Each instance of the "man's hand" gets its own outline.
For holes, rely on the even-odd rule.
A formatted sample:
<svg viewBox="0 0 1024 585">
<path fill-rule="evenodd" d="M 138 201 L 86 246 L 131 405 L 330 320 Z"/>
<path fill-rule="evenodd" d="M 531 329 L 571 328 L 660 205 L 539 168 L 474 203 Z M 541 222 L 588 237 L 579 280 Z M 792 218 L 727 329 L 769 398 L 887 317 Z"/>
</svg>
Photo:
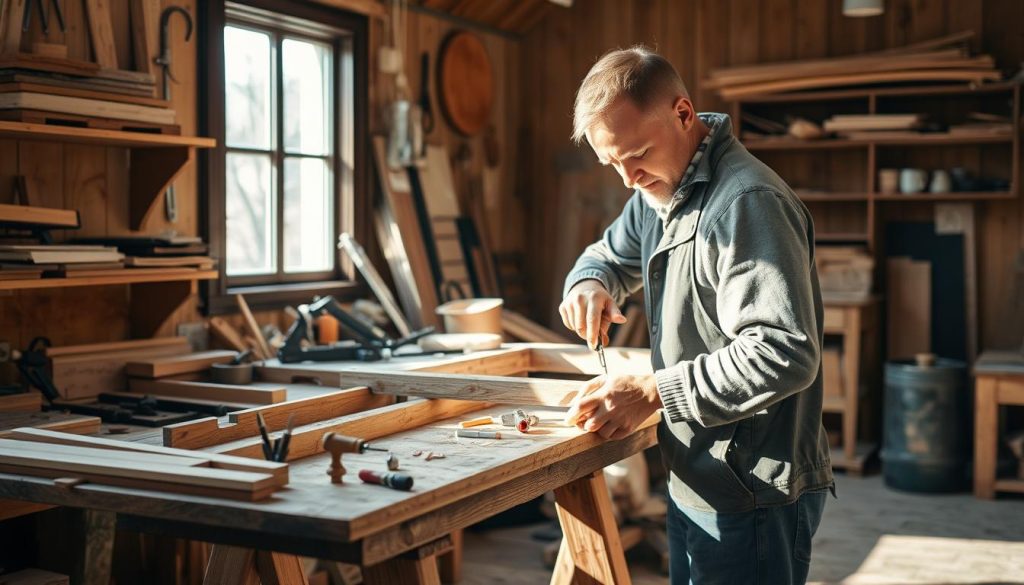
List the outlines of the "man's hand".
<svg viewBox="0 0 1024 585">
<path fill-rule="evenodd" d="M 662 407 L 662 402 L 657 390 L 657 384 L 654 375 L 626 376 L 600 376 L 586 383 L 566 414 L 566 423 L 577 426 L 584 430 L 597 433 L 607 439 L 620 439 L 626 437 L 658 409 Z"/>
<path fill-rule="evenodd" d="M 582 281 L 573 286 L 559 307 L 559 312 L 565 327 L 576 332 L 582 339 L 586 340 L 590 349 L 595 349 L 599 343 L 608 346 L 608 329 L 612 323 L 622 324 L 626 322 L 626 318 L 615 304 L 614 300 L 601 282 L 593 279 Z"/>
</svg>

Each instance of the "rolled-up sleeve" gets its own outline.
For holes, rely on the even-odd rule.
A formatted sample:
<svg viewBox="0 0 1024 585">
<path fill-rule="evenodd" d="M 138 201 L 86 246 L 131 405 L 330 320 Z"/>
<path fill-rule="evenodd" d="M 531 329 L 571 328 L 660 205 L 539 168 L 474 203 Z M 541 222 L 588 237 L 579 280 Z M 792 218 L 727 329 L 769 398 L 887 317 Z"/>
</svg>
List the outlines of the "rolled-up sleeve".
<svg viewBox="0 0 1024 585">
<path fill-rule="evenodd" d="M 811 265 L 811 238 L 806 219 L 799 207 L 776 192 L 759 190 L 740 194 L 711 225 L 701 252 L 708 278 L 716 292 L 715 312 L 721 329 L 731 341 L 723 348 L 659 370 L 655 374 L 665 411 L 672 423 L 693 420 L 708 428 L 747 417 L 810 386 L 817 377 L 820 360 L 820 335 L 817 329 Z"/>
</svg>

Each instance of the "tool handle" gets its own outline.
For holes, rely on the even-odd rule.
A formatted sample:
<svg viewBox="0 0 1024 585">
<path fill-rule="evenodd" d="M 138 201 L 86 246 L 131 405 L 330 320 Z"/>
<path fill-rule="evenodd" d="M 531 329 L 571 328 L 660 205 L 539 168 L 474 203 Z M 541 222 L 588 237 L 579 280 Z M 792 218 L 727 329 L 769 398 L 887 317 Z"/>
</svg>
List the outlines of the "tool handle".
<svg viewBox="0 0 1024 585">
<path fill-rule="evenodd" d="M 380 485 L 394 489 L 404 491 L 410 490 L 413 486 L 414 480 L 410 475 L 396 472 L 380 473 L 367 469 L 363 469 L 358 472 L 358 476 L 363 482 L 373 484 Z"/>
<path fill-rule="evenodd" d="M 493 420 L 491 416 L 487 416 L 459 422 L 459 426 L 462 428 L 467 428 L 484 425 L 492 424 Z"/>
</svg>

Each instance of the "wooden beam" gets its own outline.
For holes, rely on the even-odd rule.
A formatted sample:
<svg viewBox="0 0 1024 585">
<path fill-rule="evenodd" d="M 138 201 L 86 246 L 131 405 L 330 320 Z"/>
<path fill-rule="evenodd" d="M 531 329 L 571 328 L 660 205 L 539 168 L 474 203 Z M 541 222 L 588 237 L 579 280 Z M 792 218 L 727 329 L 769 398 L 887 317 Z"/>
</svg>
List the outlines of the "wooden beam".
<svg viewBox="0 0 1024 585">
<path fill-rule="evenodd" d="M 156 61 L 157 53 L 161 6 L 160 0 L 136 0 L 130 3 L 131 31 L 132 44 L 136 70 L 149 73 L 155 77 L 159 73 Z"/>
<path fill-rule="evenodd" d="M 161 378 L 180 374 L 207 371 L 214 364 L 223 364 L 231 362 L 238 353 L 234 351 L 224 350 L 212 350 L 203 352 L 165 357 L 161 357 L 129 362 L 125 365 L 125 373 L 130 376 L 149 378 Z"/>
<path fill-rule="evenodd" d="M 551 580 L 552 584 L 586 583 L 628 585 L 631 581 L 603 473 L 599 470 L 555 490 L 556 508 L 564 536 Z"/>
<path fill-rule="evenodd" d="M 292 433 L 288 457 L 289 461 L 324 453 L 321 442 L 324 435 L 329 432 L 373 440 L 434 422 L 493 406 L 488 403 L 460 400 L 418 400 L 379 408 L 366 412 L 349 415 L 296 428 Z M 216 446 L 209 450 L 215 453 L 229 454 L 245 457 L 262 457 L 262 440 L 258 436 Z"/>
<path fill-rule="evenodd" d="M 274 476 L 280 486 L 288 484 L 288 464 L 213 453 L 171 448 L 131 441 L 113 440 L 31 428 L 19 428 L 10 432 L 9 437 L 16 440 L 113 450 L 158 455 L 192 458 L 203 461 L 215 468 L 260 473 L 268 473 Z"/>
<path fill-rule="evenodd" d="M 88 22 L 92 47 L 96 62 L 102 68 L 119 69 L 110 9 L 110 5 L 107 0 L 85 0 L 86 15 Z"/>
<path fill-rule="evenodd" d="M 198 449 L 256 436 L 259 432 L 256 414 L 261 413 L 270 432 L 286 427 L 290 417 L 294 417 L 293 425 L 300 426 L 392 404 L 395 400 L 389 396 L 374 395 L 366 388 L 356 388 L 282 403 L 275 405 L 249 409 L 229 414 L 228 424 L 221 426 L 217 418 L 213 417 L 165 426 L 163 430 L 163 445 L 184 449 Z"/>
<path fill-rule="evenodd" d="M 574 381 L 497 376 L 463 375 L 417 372 L 371 371 L 349 371 L 342 374 L 343 383 L 353 385 L 366 385 L 375 393 L 430 398 L 443 398 L 523 405 L 559 406 L 568 407 L 578 393 L 583 382 Z"/>
<path fill-rule="evenodd" d="M 157 394 L 167 396 L 194 398 L 256 404 L 273 404 L 284 402 L 287 397 L 287 390 L 282 386 L 260 386 L 255 384 L 247 386 L 171 380 L 149 380 L 132 377 L 129 381 L 129 391 L 136 393 Z"/>
</svg>

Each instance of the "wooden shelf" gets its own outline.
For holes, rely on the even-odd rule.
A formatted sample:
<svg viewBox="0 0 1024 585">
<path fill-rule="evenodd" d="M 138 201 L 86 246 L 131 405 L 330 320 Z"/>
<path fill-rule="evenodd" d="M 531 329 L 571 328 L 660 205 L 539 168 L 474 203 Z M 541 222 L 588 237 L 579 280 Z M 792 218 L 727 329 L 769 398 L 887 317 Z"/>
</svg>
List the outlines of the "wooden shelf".
<svg viewBox="0 0 1024 585">
<path fill-rule="evenodd" d="M 941 193 L 935 194 L 931 193 L 905 194 L 876 194 L 872 195 L 872 199 L 879 201 L 894 201 L 903 202 L 926 201 L 969 201 L 1002 200 L 1013 199 L 1017 198 L 1017 194 L 1012 192 L 998 191 L 990 192 L 961 192 Z"/>
<path fill-rule="evenodd" d="M 961 136 L 942 133 L 931 134 L 923 133 L 919 136 L 896 138 L 880 138 L 872 140 L 850 139 L 833 139 L 803 140 L 787 138 L 776 138 L 749 140 L 744 143 L 749 151 L 782 150 L 848 149 L 855 148 L 866 148 L 870 146 L 969 145 L 1011 143 L 1014 138 L 1013 133 L 1001 134 Z"/>
<path fill-rule="evenodd" d="M 187 271 L 176 269 L 125 269 L 123 275 L 87 277 L 47 278 L 8 280 L 0 280 L 0 291 L 7 290 L 27 290 L 84 286 L 98 286 L 166 282 L 207 280 L 215 279 L 219 276 L 217 270 L 193 270 Z"/>
<path fill-rule="evenodd" d="M 996 492 L 1009 492 L 1024 493 L 1024 480 L 1020 479 L 997 479 L 994 484 Z"/>
<path fill-rule="evenodd" d="M 813 91 L 775 94 L 760 96 L 751 96 L 740 98 L 734 101 L 753 104 L 764 103 L 791 103 L 815 101 L 824 101 L 878 97 L 910 97 L 950 95 L 979 95 L 1012 91 L 1017 84 L 1012 82 L 1002 82 L 977 85 L 959 84 L 931 86 L 877 88 Z"/>
<path fill-rule="evenodd" d="M 217 140 L 201 137 L 106 130 L 4 121 L 0 121 L 0 138 L 35 141 L 64 142 L 130 148 L 130 175 L 131 193 L 129 215 L 131 229 L 139 231 L 158 199 L 168 188 L 187 163 L 193 160 L 196 148 L 214 148 Z"/>
<path fill-rule="evenodd" d="M 869 197 L 868 193 L 844 192 L 802 191 L 798 190 L 794 192 L 803 202 L 812 202 L 844 201 L 846 202 L 867 201 Z"/>
<path fill-rule="evenodd" d="M 847 241 L 868 242 L 868 234 L 864 233 L 858 233 L 854 232 L 848 233 L 840 233 L 819 233 L 815 235 L 815 240 L 825 242 L 840 242 Z"/>
<path fill-rule="evenodd" d="M 106 130 L 6 121 L 0 121 L 0 138 L 8 139 L 67 142 L 139 148 L 182 147 L 211 148 L 216 146 L 215 139 L 201 137 Z"/>
</svg>

